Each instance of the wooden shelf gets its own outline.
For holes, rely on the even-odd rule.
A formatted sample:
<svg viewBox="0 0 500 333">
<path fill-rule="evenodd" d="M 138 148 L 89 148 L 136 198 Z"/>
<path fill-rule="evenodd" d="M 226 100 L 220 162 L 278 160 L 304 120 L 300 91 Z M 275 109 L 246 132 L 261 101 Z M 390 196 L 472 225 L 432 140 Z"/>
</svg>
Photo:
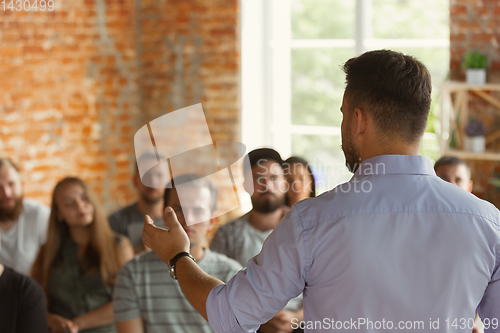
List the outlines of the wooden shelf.
<svg viewBox="0 0 500 333">
<path fill-rule="evenodd" d="M 481 160 L 500 161 L 500 152 L 473 153 L 462 150 L 465 136 L 464 127 L 468 120 L 469 116 L 469 94 L 473 94 L 481 98 L 496 108 L 500 112 L 500 100 L 489 93 L 493 91 L 500 91 L 500 84 L 471 85 L 464 82 L 455 82 L 451 81 L 442 85 L 441 90 L 441 111 L 440 118 L 441 124 L 440 147 L 441 155 L 453 155 L 466 160 Z M 486 142 L 490 143 L 500 139 L 500 131 L 486 134 Z M 453 132 L 457 149 L 450 149 L 450 141 Z"/>
<path fill-rule="evenodd" d="M 468 84 L 464 82 L 451 81 L 444 84 L 443 83 L 443 88 L 446 89 L 451 92 L 454 91 L 470 90 L 475 91 L 500 91 L 500 84 L 494 84 L 490 83 L 482 85 L 474 85 Z"/>
<path fill-rule="evenodd" d="M 491 152 L 477 153 L 459 150 L 450 149 L 445 151 L 442 155 L 449 156 L 455 156 L 465 160 L 481 160 L 500 161 L 500 153 L 496 152 Z"/>
</svg>

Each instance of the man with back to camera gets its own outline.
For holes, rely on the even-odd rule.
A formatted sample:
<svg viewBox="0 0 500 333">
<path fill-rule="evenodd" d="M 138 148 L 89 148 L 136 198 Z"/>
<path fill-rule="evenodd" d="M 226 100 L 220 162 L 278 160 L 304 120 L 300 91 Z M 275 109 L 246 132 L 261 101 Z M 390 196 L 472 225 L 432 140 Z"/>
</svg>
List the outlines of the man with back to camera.
<svg viewBox="0 0 500 333">
<path fill-rule="evenodd" d="M 183 292 L 192 305 L 205 317 L 215 332 L 252 332 L 274 315 L 291 298 L 304 291 L 304 326 L 307 332 L 328 332 L 333 330 L 364 332 L 384 331 L 471 332 L 476 307 L 488 332 L 500 332 L 498 317 L 500 310 L 500 270 L 500 212 L 493 205 L 477 198 L 438 178 L 429 159 L 419 154 L 431 101 L 431 85 L 430 74 L 424 65 L 412 57 L 388 50 L 367 52 L 346 62 L 343 67 L 347 82 L 342 104 L 342 146 L 348 167 L 354 174 L 351 180 L 318 197 L 304 200 L 294 205 L 266 241 L 261 252 L 248 263 L 246 270 L 241 271 L 226 284 L 205 274 L 186 256 L 176 254 L 189 250 L 189 241 L 171 209 L 166 207 L 168 231 L 155 227 L 146 216 L 143 233 L 145 242 L 166 263 L 175 257 L 174 270 Z"/>
<path fill-rule="evenodd" d="M 208 324 L 184 297 L 177 282 L 169 276 L 168 268 L 153 251 L 137 256 L 123 266 L 118 275 L 115 287 L 113 304 L 114 312 L 114 318 L 118 333 L 171 332 L 212 332 Z M 201 267 L 223 281 L 227 281 L 242 268 L 238 262 L 223 255 L 204 248 L 207 233 L 213 226 L 217 200 L 217 190 L 211 181 L 189 174 L 175 177 L 173 181 L 173 188 L 168 186 L 165 190 L 164 197 L 165 206 L 169 205 L 175 210 L 180 222 L 187 233 L 190 241 L 190 252 Z M 182 203 L 176 190 L 179 185 L 183 186 Z M 194 224 L 195 218 L 204 222 Z"/>
<path fill-rule="evenodd" d="M 456 185 L 468 192 L 472 192 L 473 184 L 471 177 L 471 172 L 469 168 L 465 162 L 459 158 L 454 156 L 443 156 L 435 162 L 434 167 L 437 176 L 446 181 Z"/>
<path fill-rule="evenodd" d="M 50 212 L 48 207 L 36 201 L 29 199 L 23 197 L 23 188 L 21 176 L 19 168 L 9 159 L 4 157 L 0 157 L 0 236 L 2 240 L 2 248 L 0 251 L 0 263 L 5 265 L 23 274 L 28 275 L 30 274 L 31 267 L 41 246 L 45 243 Z"/>
<path fill-rule="evenodd" d="M 142 240 L 142 232 L 144 215 L 148 215 L 152 217 L 156 225 L 162 225 L 163 205 L 163 195 L 165 187 L 170 180 L 170 175 L 167 162 L 163 161 L 144 174 L 146 186 L 141 179 L 137 165 L 132 180 L 137 191 L 138 197 L 137 201 L 113 213 L 108 217 L 111 228 L 116 232 L 129 238 L 136 254 L 145 250 Z M 149 163 L 157 163 L 156 155 L 149 153 L 144 153 L 138 158 L 138 162 Z"/>
<path fill-rule="evenodd" d="M 244 170 L 245 182 L 253 182 L 253 192 L 251 197 L 253 209 L 248 213 L 239 218 L 220 227 L 215 234 L 211 242 L 210 248 L 214 251 L 224 254 L 240 262 L 241 266 L 246 266 L 247 261 L 259 253 L 266 239 L 290 209 L 285 203 L 288 187 L 282 166 L 283 161 L 279 153 L 273 149 L 267 148 L 259 148 L 248 153 L 250 168 Z M 293 299 L 268 322 L 262 325 L 258 331 L 262 333 L 291 332 L 291 318 L 303 319 L 302 296 Z"/>
</svg>

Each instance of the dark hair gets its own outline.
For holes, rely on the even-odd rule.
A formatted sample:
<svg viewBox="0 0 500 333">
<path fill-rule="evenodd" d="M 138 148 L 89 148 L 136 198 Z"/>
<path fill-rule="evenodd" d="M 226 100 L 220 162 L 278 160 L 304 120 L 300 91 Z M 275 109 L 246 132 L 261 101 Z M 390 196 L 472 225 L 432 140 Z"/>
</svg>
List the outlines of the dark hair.
<svg viewBox="0 0 500 333">
<path fill-rule="evenodd" d="M 283 167 L 285 171 L 285 173 L 287 172 L 286 168 L 288 167 L 288 169 L 291 165 L 298 164 L 303 165 L 306 169 L 308 174 L 311 176 L 312 182 L 310 194 L 310 197 L 314 197 L 316 196 L 315 183 L 315 178 L 309 163 L 303 158 L 296 156 L 291 156 L 283 162 Z M 288 196 L 286 200 L 288 201 Z"/>
<path fill-rule="evenodd" d="M 389 50 L 369 51 L 355 58 L 350 59 L 343 65 L 343 70 L 346 74 L 346 86 L 345 93 L 350 105 L 350 115 L 355 108 L 366 109 L 372 116 L 377 127 L 381 133 L 387 133 L 386 138 L 393 139 L 395 135 L 407 143 L 416 143 L 424 133 L 430 108 L 432 87 L 430 73 L 424 65 L 413 57 Z"/>
<path fill-rule="evenodd" d="M 165 189 L 164 194 L 164 208 L 166 208 L 170 196 L 173 189 L 177 186 L 187 183 L 191 186 L 200 188 L 207 187 L 210 191 L 211 195 L 211 199 L 210 208 L 212 213 L 216 210 L 217 204 L 217 189 L 213 183 L 209 180 L 201 177 L 195 174 L 185 174 L 173 178 L 169 183 Z"/>
<path fill-rule="evenodd" d="M 260 160 L 265 162 L 270 161 L 274 161 L 282 167 L 283 161 L 280 155 L 276 150 L 269 148 L 261 148 L 250 151 L 248 154 L 250 165 L 250 169 L 257 165 Z M 244 176 L 246 177 L 248 169 L 246 165 L 244 165 Z"/>
<path fill-rule="evenodd" d="M 464 165 L 469 173 L 470 173 L 469 167 L 468 166 L 465 161 L 457 157 L 453 156 L 443 156 L 436 161 L 434 165 L 434 170 L 436 170 L 440 167 L 449 165 L 453 166 L 458 165 Z"/>
</svg>

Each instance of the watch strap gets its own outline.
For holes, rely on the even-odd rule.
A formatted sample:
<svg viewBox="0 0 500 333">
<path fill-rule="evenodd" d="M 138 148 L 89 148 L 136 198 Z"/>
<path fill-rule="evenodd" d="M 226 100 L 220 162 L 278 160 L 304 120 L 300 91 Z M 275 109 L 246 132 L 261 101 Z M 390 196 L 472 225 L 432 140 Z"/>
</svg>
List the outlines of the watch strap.
<svg viewBox="0 0 500 333">
<path fill-rule="evenodd" d="M 170 260 L 169 265 L 172 267 L 174 267 L 178 260 L 182 257 L 187 256 L 191 258 L 195 263 L 196 261 L 195 259 L 190 253 L 186 252 L 181 252 L 176 255 Z"/>
</svg>

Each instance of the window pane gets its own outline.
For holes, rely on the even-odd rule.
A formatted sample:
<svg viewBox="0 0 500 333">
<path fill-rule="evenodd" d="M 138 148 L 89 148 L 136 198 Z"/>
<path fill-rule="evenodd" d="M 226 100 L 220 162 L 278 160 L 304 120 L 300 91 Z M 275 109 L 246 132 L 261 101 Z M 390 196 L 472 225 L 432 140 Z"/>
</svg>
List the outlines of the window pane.
<svg viewBox="0 0 500 333">
<path fill-rule="evenodd" d="M 379 39 L 388 38 L 449 38 L 449 28 L 448 24 L 449 12 L 449 0 L 400 0 L 396 1 L 392 0 L 372 0 L 372 16 L 373 38 Z"/>
<path fill-rule="evenodd" d="M 354 33 L 355 1 L 351 0 L 292 0 L 291 16 L 292 24 L 292 38 L 297 39 L 354 39 Z"/>
<path fill-rule="evenodd" d="M 339 126 L 342 119 L 340 109 L 344 88 L 345 76 L 341 69 L 346 60 L 354 56 L 354 50 L 350 49 L 296 49 L 292 51 L 292 116 L 291 114 L 292 124 L 301 125 Z"/>
<path fill-rule="evenodd" d="M 420 154 L 429 158 L 433 161 L 435 162 L 440 156 L 439 139 L 437 135 L 433 137 L 425 137 L 422 141 L 421 149 Z"/>
<path fill-rule="evenodd" d="M 345 157 L 340 147 L 341 141 L 340 136 L 326 136 L 304 135 L 293 134 L 292 137 L 292 151 L 293 155 L 305 158 L 311 165 L 316 181 L 316 194 L 318 195 L 333 188 L 339 184 L 347 181 L 352 177 L 352 173 L 348 171 L 345 165 Z"/>
</svg>

